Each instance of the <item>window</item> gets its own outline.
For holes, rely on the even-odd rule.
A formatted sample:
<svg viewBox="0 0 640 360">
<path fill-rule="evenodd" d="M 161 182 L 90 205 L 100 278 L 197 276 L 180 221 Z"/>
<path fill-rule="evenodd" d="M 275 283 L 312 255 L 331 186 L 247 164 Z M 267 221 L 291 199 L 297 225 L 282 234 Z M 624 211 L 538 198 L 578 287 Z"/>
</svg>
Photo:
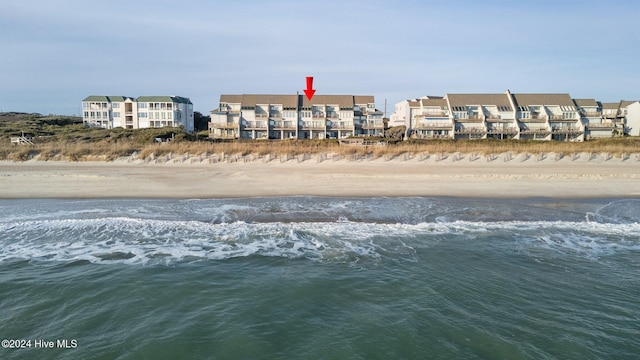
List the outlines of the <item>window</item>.
<svg viewBox="0 0 640 360">
<path fill-rule="evenodd" d="M 89 117 L 89 113 L 90 112 L 86 111 L 84 113 L 84 118 L 88 118 Z"/>
<path fill-rule="evenodd" d="M 87 102 L 83 102 L 83 109 L 89 108 L 89 104 Z"/>
<path fill-rule="evenodd" d="M 90 114 L 91 119 L 92 118 L 95 118 L 95 113 L 93 110 Z"/>
<path fill-rule="evenodd" d="M 140 112 L 139 114 L 138 112 L 138 117 L 141 118 L 147 118 L 147 113 L 145 112 Z"/>
<path fill-rule="evenodd" d="M 161 118 L 164 119 L 166 119 L 166 112 L 162 112 L 161 114 Z"/>
<path fill-rule="evenodd" d="M 97 112 L 96 113 L 96 118 L 99 119 L 101 118 L 101 112 L 99 111 Z"/>
<path fill-rule="evenodd" d="M 169 112 L 167 114 L 167 119 L 171 120 L 172 118 L 172 114 L 173 113 Z"/>
<path fill-rule="evenodd" d="M 108 118 L 108 112 L 103 112 L 103 118 Z"/>
<path fill-rule="evenodd" d="M 107 109 L 107 107 L 108 107 L 106 102 L 104 102 L 103 104 L 102 102 L 102 107 L 103 109 Z"/>
<path fill-rule="evenodd" d="M 172 103 L 168 103 L 167 106 L 167 110 L 172 110 L 172 106 L 173 104 Z"/>
<path fill-rule="evenodd" d="M 498 106 L 498 110 L 501 111 L 511 111 L 511 108 L 508 106 Z"/>
<path fill-rule="evenodd" d="M 118 108 L 121 106 L 119 106 L 120 104 L 116 102 L 117 103 L 113 103 L 112 106 L 112 108 L 116 109 L 114 108 Z"/>
<path fill-rule="evenodd" d="M 118 118 L 116 117 L 120 117 L 120 112 L 113 112 L 113 117 Z"/>
<path fill-rule="evenodd" d="M 147 103 L 146 103 L 140 102 L 142 103 L 138 103 L 138 108 L 143 109 L 143 108 L 147 108 L 147 106 L 148 108 Z"/>
</svg>

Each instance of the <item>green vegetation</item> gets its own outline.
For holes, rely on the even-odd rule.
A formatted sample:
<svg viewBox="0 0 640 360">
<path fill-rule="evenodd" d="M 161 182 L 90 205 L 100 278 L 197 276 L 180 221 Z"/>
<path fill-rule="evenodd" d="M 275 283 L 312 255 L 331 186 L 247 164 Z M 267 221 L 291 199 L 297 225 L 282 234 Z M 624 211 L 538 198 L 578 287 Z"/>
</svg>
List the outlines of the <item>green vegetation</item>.
<svg viewBox="0 0 640 360">
<path fill-rule="evenodd" d="M 387 134 L 387 138 L 368 138 L 374 143 L 381 140 L 387 142 L 387 146 L 341 146 L 338 140 L 248 140 L 216 141 L 208 139 L 203 131 L 192 135 L 186 133 L 180 128 L 158 128 L 129 130 L 120 128 L 112 129 L 91 128 L 83 125 L 80 118 L 61 116 L 44 116 L 33 114 L 1 113 L 0 118 L 0 160 L 24 161 L 36 157 L 41 160 L 66 160 L 71 161 L 94 160 L 111 160 L 136 154 L 140 159 L 151 155 L 160 156 L 171 153 L 198 155 L 202 154 L 291 155 L 326 153 L 333 153 L 346 156 L 353 155 L 380 157 L 392 157 L 404 154 L 422 154 L 462 153 L 495 154 L 508 152 L 534 154 L 551 152 L 568 154 L 577 153 L 607 153 L 616 156 L 640 152 L 640 138 L 609 138 L 576 143 L 563 142 L 509 140 L 413 140 L 404 141 L 398 140 L 405 129 L 397 129 Z M 11 145 L 11 137 L 19 136 L 24 132 L 25 136 L 32 137 L 33 145 Z M 159 143 L 156 139 L 172 139 L 172 141 Z"/>
</svg>

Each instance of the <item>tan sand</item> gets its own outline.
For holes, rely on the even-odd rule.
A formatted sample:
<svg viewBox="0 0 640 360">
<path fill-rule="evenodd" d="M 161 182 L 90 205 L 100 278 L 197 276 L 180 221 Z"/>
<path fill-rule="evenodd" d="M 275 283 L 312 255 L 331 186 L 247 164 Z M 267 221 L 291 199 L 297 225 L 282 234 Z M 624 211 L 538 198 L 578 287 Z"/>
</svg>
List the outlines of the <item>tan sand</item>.
<svg viewBox="0 0 640 360">
<path fill-rule="evenodd" d="M 442 196 L 506 198 L 543 197 L 578 198 L 615 197 L 640 197 L 640 155 L 634 154 L 623 159 L 604 155 L 595 156 L 588 154 L 565 156 L 549 154 L 543 157 L 505 154 L 492 156 L 456 154 L 396 159 L 356 160 L 321 158 L 317 155 L 303 161 L 299 160 L 238 158 L 236 162 L 214 162 L 211 157 L 162 159 L 163 164 L 153 164 L 139 160 L 126 159 L 113 162 L 54 162 L 50 161 L 0 162 L 0 198 L 209 198 L 306 195 L 313 196 Z"/>
</svg>

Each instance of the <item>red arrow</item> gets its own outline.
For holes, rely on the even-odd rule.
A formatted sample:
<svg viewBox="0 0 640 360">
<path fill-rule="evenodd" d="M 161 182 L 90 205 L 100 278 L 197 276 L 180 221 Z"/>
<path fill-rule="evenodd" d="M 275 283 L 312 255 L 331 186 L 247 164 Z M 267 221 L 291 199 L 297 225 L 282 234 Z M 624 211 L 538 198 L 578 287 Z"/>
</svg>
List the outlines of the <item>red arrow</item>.
<svg viewBox="0 0 640 360">
<path fill-rule="evenodd" d="M 310 102 L 312 98 L 315 93 L 316 90 L 313 90 L 313 77 L 309 76 L 307 78 L 306 76 L 307 89 L 304 90 L 305 94 Z"/>
</svg>

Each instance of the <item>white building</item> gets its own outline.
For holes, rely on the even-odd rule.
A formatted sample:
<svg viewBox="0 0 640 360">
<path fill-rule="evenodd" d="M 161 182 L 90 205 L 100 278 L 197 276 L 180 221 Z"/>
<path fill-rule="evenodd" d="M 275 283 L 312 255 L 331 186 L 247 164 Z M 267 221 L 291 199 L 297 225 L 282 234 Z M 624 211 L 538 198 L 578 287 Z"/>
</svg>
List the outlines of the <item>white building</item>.
<svg viewBox="0 0 640 360">
<path fill-rule="evenodd" d="M 130 129 L 171 126 L 172 127 L 182 127 L 188 132 L 194 132 L 194 122 L 193 105 L 188 98 L 176 96 L 141 96 L 136 99 L 122 96 L 90 96 L 82 100 L 83 114 L 83 122 L 88 125 L 106 128 L 120 127 Z"/>
<path fill-rule="evenodd" d="M 218 109 L 210 111 L 209 136 L 213 138 L 274 139 L 323 139 L 330 138 L 337 139 L 355 136 L 384 136 L 383 112 L 375 109 L 374 96 L 332 95 L 315 95 L 310 102 L 304 95 L 243 94 L 245 95 L 221 95 Z"/>
<path fill-rule="evenodd" d="M 484 139 L 488 138 L 572 141 L 582 141 L 586 139 L 622 135 L 640 136 L 640 101 L 622 101 L 618 103 L 600 103 L 592 99 L 572 99 L 569 94 L 512 94 L 508 89 L 505 93 L 489 94 L 448 94 L 444 97 L 429 96 L 413 100 L 407 100 L 396 104 L 395 111 L 390 118 L 390 126 L 406 125 L 406 138 L 432 139 L 437 138 L 466 139 Z"/>
</svg>

